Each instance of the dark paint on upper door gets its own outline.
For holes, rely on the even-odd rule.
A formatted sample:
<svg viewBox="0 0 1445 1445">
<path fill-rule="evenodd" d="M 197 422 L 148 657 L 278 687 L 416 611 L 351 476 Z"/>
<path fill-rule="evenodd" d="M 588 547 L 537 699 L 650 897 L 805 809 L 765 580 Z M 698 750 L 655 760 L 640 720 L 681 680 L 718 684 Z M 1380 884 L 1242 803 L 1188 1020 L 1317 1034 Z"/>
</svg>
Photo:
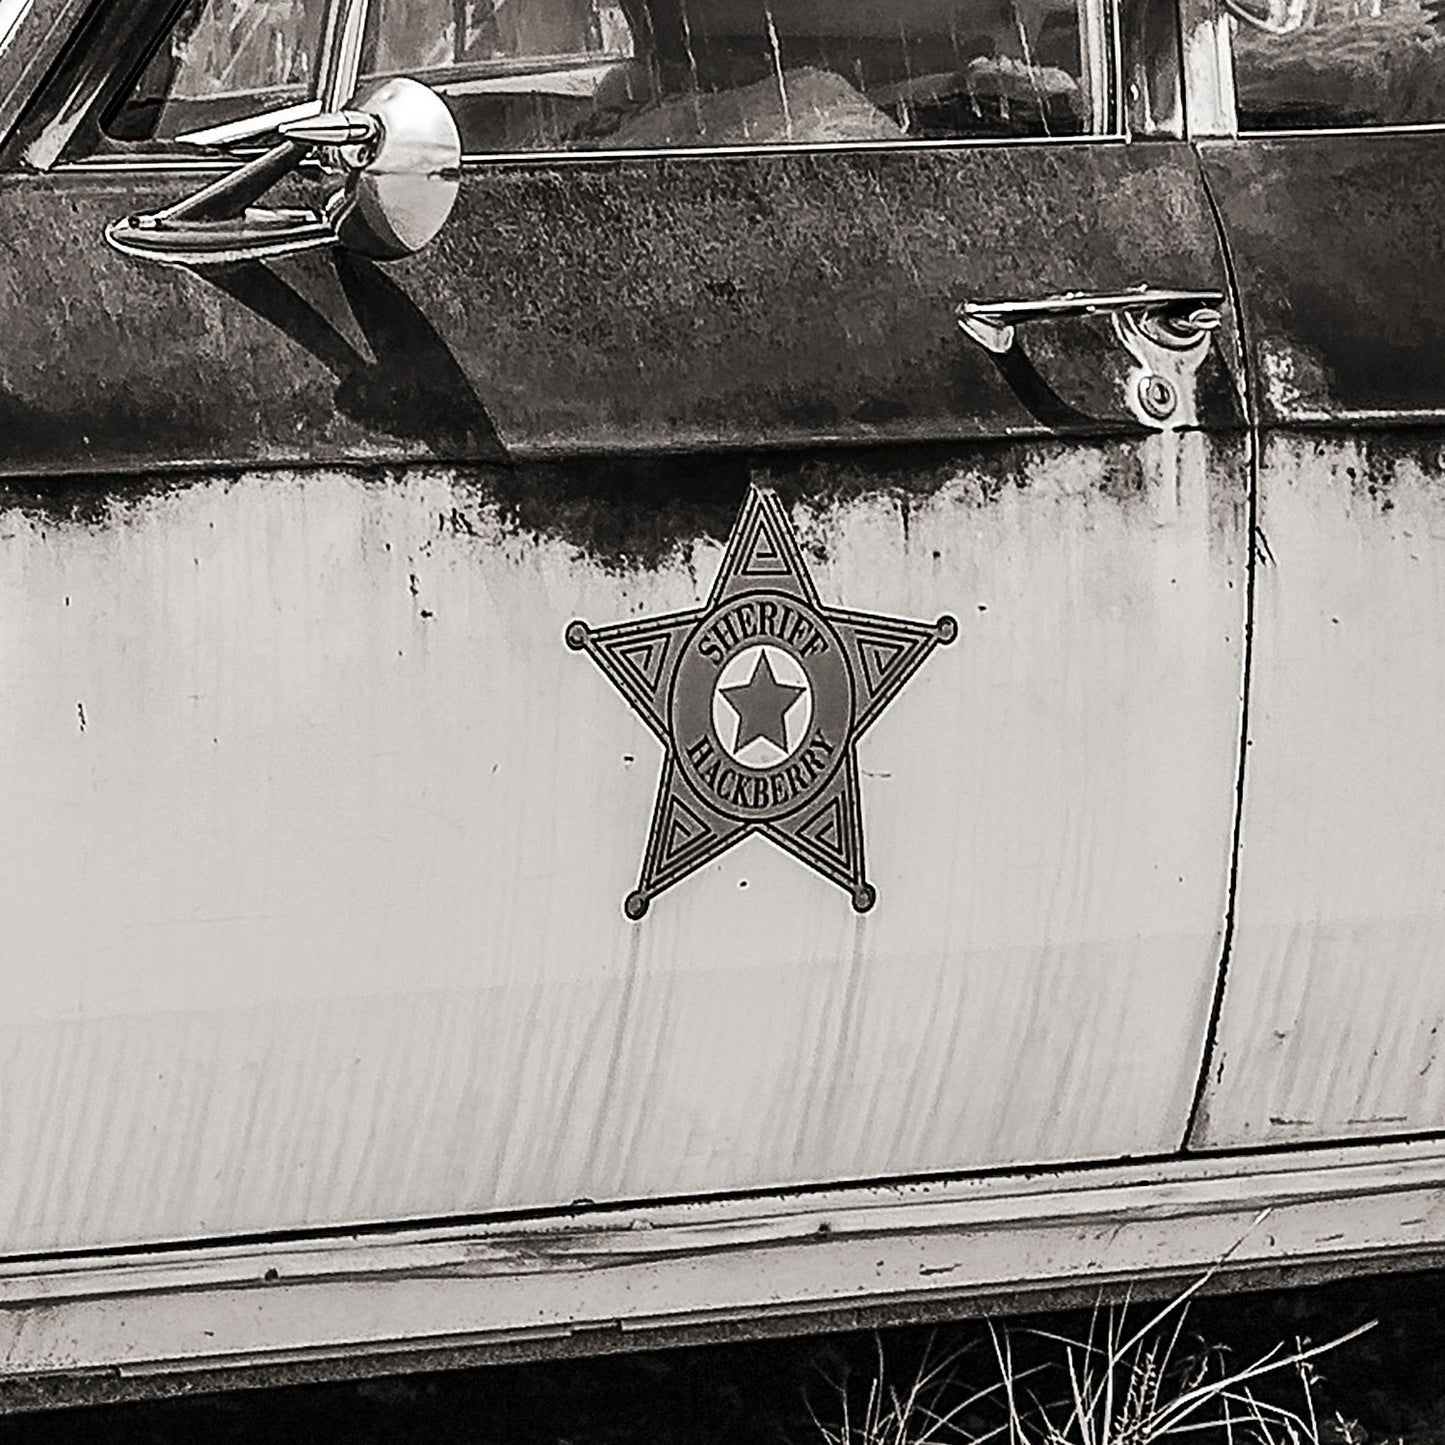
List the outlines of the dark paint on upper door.
<svg viewBox="0 0 1445 1445">
<path fill-rule="evenodd" d="M 4 464 L 11 473 L 146 468 L 175 463 L 242 464 L 822 444 L 1134 429 L 1122 400 L 1129 361 L 1104 318 L 1034 324 L 1013 356 L 995 360 L 959 333 L 952 314 L 958 301 L 1122 290 L 1142 283 L 1204 290 L 1224 287 L 1212 222 L 1188 148 L 1175 144 L 1066 143 L 908 151 L 567 163 L 469 169 L 454 217 L 429 250 L 389 268 L 327 254 L 192 273 L 119 257 L 102 240 L 107 221 L 180 198 L 193 176 L 70 169 L 0 180 L 0 243 L 11 257 L 8 343 L 0 351 L 0 402 L 11 422 Z M 1199 381 L 1204 425 L 1232 427 L 1239 416 L 1223 345 L 1212 348 Z"/>
</svg>

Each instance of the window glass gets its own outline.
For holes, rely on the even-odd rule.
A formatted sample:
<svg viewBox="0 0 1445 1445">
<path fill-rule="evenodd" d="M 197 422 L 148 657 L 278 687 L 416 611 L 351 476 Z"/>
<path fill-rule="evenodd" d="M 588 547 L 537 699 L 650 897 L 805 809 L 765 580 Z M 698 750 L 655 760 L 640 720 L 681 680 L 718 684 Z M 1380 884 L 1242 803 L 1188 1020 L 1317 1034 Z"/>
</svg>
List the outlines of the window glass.
<svg viewBox="0 0 1445 1445">
<path fill-rule="evenodd" d="M 1278 35 L 1236 20 L 1234 43 L 1237 102 L 1241 129 L 1249 131 L 1413 124 L 1445 119 L 1445 6 L 1413 0 L 1286 0 L 1272 24 L 1299 27 Z"/>
<path fill-rule="evenodd" d="M 984 137 L 1063 136 L 1089 132 L 1094 111 L 1081 0 L 373 0 L 365 70 L 376 75 L 408 74 L 431 85 L 448 98 L 469 154 L 548 150 L 622 149 Z"/>
<path fill-rule="evenodd" d="M 312 91 L 327 0 L 187 0 L 176 24 L 150 60 L 130 94 L 105 122 L 105 130 L 116 139 L 132 140 L 168 138 L 306 98 Z"/>
</svg>

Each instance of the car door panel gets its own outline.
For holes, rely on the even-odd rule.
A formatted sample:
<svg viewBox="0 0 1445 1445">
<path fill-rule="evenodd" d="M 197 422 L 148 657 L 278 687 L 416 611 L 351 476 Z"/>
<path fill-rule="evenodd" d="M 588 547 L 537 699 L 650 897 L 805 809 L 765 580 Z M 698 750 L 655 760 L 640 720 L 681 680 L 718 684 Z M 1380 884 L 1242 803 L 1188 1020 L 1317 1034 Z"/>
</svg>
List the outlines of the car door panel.
<svg viewBox="0 0 1445 1445">
<path fill-rule="evenodd" d="M 1445 778 L 1439 723 L 1445 698 L 1445 642 L 1439 621 L 1445 581 L 1441 432 L 1445 399 L 1437 353 L 1445 316 L 1438 280 L 1445 244 L 1434 174 L 1443 153 L 1439 133 L 1362 133 L 1249 137 L 1205 146 L 1204 165 L 1224 216 L 1245 314 L 1262 435 L 1249 740 L 1238 893 L 1228 980 L 1195 1144 L 1218 1148 L 1428 1132 L 1445 1127 L 1445 1100 L 1433 1078 L 1445 1002 L 1439 962 L 1445 943 L 1445 829 L 1436 806 Z"/>
<path fill-rule="evenodd" d="M 468 164 L 456 213 L 431 247 L 390 266 L 329 254 L 192 272 L 128 260 L 105 247 L 106 223 L 174 201 L 203 178 L 155 161 L 93 161 L 2 181 L 0 240 L 13 263 L 0 368 L 10 438 L 0 551 L 0 665 L 22 685 L 1 720 L 6 954 L 25 961 L 6 984 L 0 1138 L 0 1231 L 16 1249 L 78 1248 L 1094 1160 L 1176 1152 L 1187 1127 L 1216 981 L 1232 851 L 1243 667 L 1248 469 L 1236 340 L 1228 314 L 1184 400 L 1196 427 L 1139 424 L 1140 367 L 1106 314 L 1031 321 L 999 356 L 958 330 L 958 302 L 1117 294 L 1144 285 L 1223 293 L 1226 273 L 1208 197 L 1187 145 L 1104 140 Z M 730 527 L 753 487 L 779 499 L 826 605 L 958 627 L 860 744 L 862 836 L 878 906 L 860 917 L 846 895 L 758 836 L 700 868 L 634 921 L 622 912 L 646 853 L 663 749 L 607 681 L 564 640 L 577 618 L 596 626 L 706 606 Z"/>
<path fill-rule="evenodd" d="M 759 1188 L 1172 1151 L 1185 1126 L 1212 996 L 1227 875 L 1237 723 L 1243 507 L 1230 478 L 1238 443 L 1193 437 L 1172 486 L 1130 444 L 1035 443 L 873 458 L 781 457 L 698 482 L 680 457 L 641 495 L 582 488 L 571 468 L 541 469 L 538 492 L 482 473 L 424 468 L 382 482 L 344 472 L 273 472 L 112 490 L 44 508 L 11 493 L 4 511 L 3 658 L 18 701 L 3 715 L 6 907 L 4 1061 L 5 1152 L 31 1167 L 0 1170 L 0 1216 L 10 1248 L 35 1250 Z M 562 644 L 566 622 L 696 606 L 746 483 L 787 494 L 822 597 L 910 617 L 957 609 L 961 640 L 931 659 L 860 749 L 867 858 L 880 903 L 861 919 L 838 890 L 762 839 L 749 840 L 659 899 L 641 924 L 622 915 L 646 842 L 661 750 L 603 678 Z"/>
<path fill-rule="evenodd" d="M 1203 144 L 1203 165 L 1229 227 L 1229 242 L 1243 296 L 1247 296 L 1260 421 L 1268 426 L 1328 425 L 1344 430 L 1351 421 L 1393 428 L 1402 420 L 1441 415 L 1442 389 L 1434 359 L 1445 309 L 1437 284 L 1439 258 L 1445 248 L 1445 226 L 1430 178 L 1442 148 L 1437 133 L 1367 132 L 1261 136 Z M 1307 265 L 1299 247 L 1305 236 L 1312 238 Z"/>
</svg>

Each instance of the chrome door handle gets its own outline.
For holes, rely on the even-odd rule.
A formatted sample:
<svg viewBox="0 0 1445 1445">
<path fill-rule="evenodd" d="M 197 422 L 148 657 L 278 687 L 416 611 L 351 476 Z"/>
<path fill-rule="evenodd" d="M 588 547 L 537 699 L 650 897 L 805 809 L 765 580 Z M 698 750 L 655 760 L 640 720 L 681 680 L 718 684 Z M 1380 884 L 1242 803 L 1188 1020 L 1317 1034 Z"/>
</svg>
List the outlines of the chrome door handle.
<svg viewBox="0 0 1445 1445">
<path fill-rule="evenodd" d="M 1016 340 L 1016 327 L 1025 322 L 1104 314 L 1131 319 L 1157 344 L 1187 349 L 1218 328 L 1222 320 L 1223 292 L 1212 290 L 1183 290 L 1142 286 L 1122 293 L 1094 293 L 1070 292 L 1033 300 L 963 301 L 955 308 L 958 325 L 969 337 L 991 353 L 1001 356 L 1011 350 Z"/>
</svg>

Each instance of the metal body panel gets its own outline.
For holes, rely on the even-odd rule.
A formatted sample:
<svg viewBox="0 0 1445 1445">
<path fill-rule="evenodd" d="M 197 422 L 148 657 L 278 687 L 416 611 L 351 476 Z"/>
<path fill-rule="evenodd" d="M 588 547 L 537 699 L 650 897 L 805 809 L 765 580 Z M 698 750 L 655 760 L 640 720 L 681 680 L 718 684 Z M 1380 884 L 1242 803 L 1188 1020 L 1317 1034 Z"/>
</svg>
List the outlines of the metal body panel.
<svg viewBox="0 0 1445 1445">
<path fill-rule="evenodd" d="M 578 550 L 592 519 L 554 510 L 547 533 L 517 526 L 479 476 L 425 471 L 376 480 L 313 472 L 190 482 L 66 515 L 12 498 L 0 530 L 0 657 L 13 699 L 0 720 L 5 891 L 0 1233 L 10 1253 L 614 1200 L 1172 1151 L 1184 1131 L 1215 978 L 1229 864 L 1243 622 L 1240 446 L 1195 435 L 1098 446 L 1025 444 L 900 458 L 755 464 L 750 476 L 790 495 L 821 596 L 903 616 L 959 615 L 961 639 L 931 662 L 861 744 L 867 848 L 880 905 L 860 920 L 835 890 L 759 839 L 726 854 L 629 924 L 619 907 L 638 872 L 660 749 L 606 682 L 563 644 L 568 619 L 692 607 L 707 589 L 737 492 L 700 507 L 651 566 L 622 565 Z"/>
<path fill-rule="evenodd" d="M 903 440 L 1131 428 L 1123 397 L 1129 361 L 1103 318 L 1037 328 L 1026 351 L 1002 365 L 959 335 L 953 306 L 970 297 L 1120 290 L 1143 283 L 1206 290 L 1223 284 L 1213 224 L 1187 146 L 1097 143 L 686 159 L 468 170 L 455 216 L 431 248 L 392 267 L 322 255 L 193 274 L 115 256 L 101 238 L 110 219 L 184 195 L 194 176 L 78 170 L 0 181 L 0 248 L 7 256 L 7 342 L 0 350 L 0 413 L 8 426 L 2 466 L 10 474 L 125 470 L 177 464 L 497 457 L 562 452 Z M 1227 336 L 1207 360 L 1199 381 L 1200 419 L 1212 428 L 1241 422 Z"/>
<path fill-rule="evenodd" d="M 61 1373 L 273 1368 L 298 1359 L 395 1363 L 408 1351 L 552 1348 L 578 1331 L 756 1328 L 859 1310 L 948 1309 L 1029 1283 L 1167 1276 L 1238 1239 L 1241 1201 L 1283 1193 L 1299 1210 L 1255 1262 L 1431 1247 L 1439 1231 L 1415 1198 L 1437 1174 L 1434 1158 L 1254 1190 L 1207 1165 L 1099 1176 L 1089 1163 L 1181 1153 L 1205 1049 L 1231 890 L 1246 629 L 1249 445 L 1234 317 L 1170 371 L 1181 396 L 1140 427 L 1141 331 L 1101 315 L 1032 321 L 1023 344 L 994 356 L 958 331 L 959 302 L 1229 289 L 1213 211 L 1189 146 L 1104 140 L 471 164 L 450 224 L 422 253 L 388 268 L 334 254 L 194 272 L 137 263 L 106 248 L 105 225 L 185 196 L 205 167 L 74 165 L 0 178 L 0 470 L 11 481 L 0 498 L 0 813 L 0 1373 L 29 1387 Z M 640 923 L 624 918 L 658 790 L 659 741 L 565 636 L 574 618 L 610 623 L 701 606 L 743 497 L 754 484 L 782 499 L 824 606 L 959 625 L 857 747 L 873 912 L 757 836 L 667 888 Z M 10 150 L 50 168 L 124 77 L 78 47 Z M 823 1186 L 850 1217 L 846 1249 L 817 1252 L 835 1224 L 791 1200 L 724 1197 Z M 261 1286 L 296 1268 L 306 1286 L 262 1296 L 239 1238 L 312 1237 L 262 1266 Z M 1148 123 L 1179 132 L 1178 68 L 1166 61 L 1139 92 Z M 626 1206 L 629 1245 L 656 1231 L 662 1250 L 593 1249 L 593 1202 Z M 1346 1246 L 1326 1240 L 1321 1214 L 1352 1189 L 1398 1191 L 1360 1207 Z M 492 1222 L 369 1242 L 335 1253 L 344 1233 L 449 1218 Z M 1008 1180 L 866 1191 L 865 1182 L 1000 1170 Z M 126 14 L 108 7 L 92 32 L 125 46 Z M 502 1217 L 545 1216 L 523 1240 Z M 308 174 L 272 199 L 307 200 Z M 183 1263 L 150 1275 L 148 1249 Z"/>
<path fill-rule="evenodd" d="M 1445 137 L 1430 131 L 1249 137 L 1203 146 L 1203 160 L 1226 227 L 1249 344 L 1254 405 L 1262 428 L 1249 723 L 1238 886 L 1226 990 L 1193 1144 L 1206 1149 L 1398 1135 L 1445 1129 L 1445 1100 L 1435 1079 L 1438 1033 L 1445 1016 L 1445 820 L 1445 754 L 1439 733 L 1444 697 L 1445 489 L 1438 419 L 1445 414 L 1445 378 L 1437 359 L 1445 312 L 1439 280 L 1445 249 L 1436 175 Z"/>
<path fill-rule="evenodd" d="M 1267 437 L 1259 520 L 1267 552 L 1256 585 L 1250 733 L 1239 888 L 1228 982 L 1204 1109 L 1193 1139 L 1204 1148 L 1391 1135 L 1445 1128 L 1445 1100 L 1437 1057 L 1445 1011 L 1445 818 L 1445 751 L 1440 740 L 1445 698 L 1445 485 L 1441 434 L 1326 436 L 1282 432 Z"/>
<path fill-rule="evenodd" d="M 1445 387 L 1438 364 L 1439 337 L 1445 330 L 1445 296 L 1439 284 L 1441 258 L 1445 256 L 1445 219 L 1434 180 L 1445 146 L 1440 132 L 1294 134 L 1202 143 L 1201 160 L 1222 215 L 1249 327 L 1254 394 L 1261 426 L 1358 422 L 1370 428 L 1445 414 Z"/>
</svg>

